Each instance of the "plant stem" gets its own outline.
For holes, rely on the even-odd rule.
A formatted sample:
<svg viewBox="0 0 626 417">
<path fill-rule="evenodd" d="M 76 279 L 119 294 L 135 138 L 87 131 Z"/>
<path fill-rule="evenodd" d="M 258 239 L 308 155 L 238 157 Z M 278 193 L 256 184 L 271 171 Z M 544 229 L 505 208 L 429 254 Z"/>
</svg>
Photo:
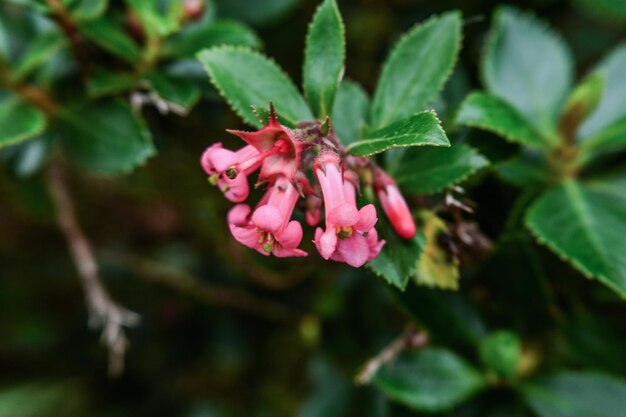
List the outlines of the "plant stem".
<svg viewBox="0 0 626 417">
<path fill-rule="evenodd" d="M 123 372 L 124 358 L 128 346 L 128 342 L 123 327 L 129 327 L 137 325 L 140 319 L 139 315 L 120 306 L 111 297 L 101 281 L 98 272 L 98 265 L 91 245 L 78 223 L 73 202 L 68 190 L 64 173 L 62 167 L 55 163 L 49 169 L 47 176 L 47 183 L 56 211 L 58 225 L 65 238 L 80 278 L 89 312 L 89 324 L 93 327 L 102 329 L 102 340 L 109 350 L 109 372 L 111 376 L 118 376 Z"/>
</svg>

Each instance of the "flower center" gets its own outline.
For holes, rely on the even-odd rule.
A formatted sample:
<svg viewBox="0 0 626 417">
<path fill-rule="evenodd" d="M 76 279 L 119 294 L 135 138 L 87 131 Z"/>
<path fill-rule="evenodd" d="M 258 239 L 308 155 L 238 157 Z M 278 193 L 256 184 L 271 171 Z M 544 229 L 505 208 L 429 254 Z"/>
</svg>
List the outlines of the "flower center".
<svg viewBox="0 0 626 417">
<path fill-rule="evenodd" d="M 354 231 L 352 227 L 350 226 L 345 226 L 341 227 L 338 227 L 336 233 L 337 237 L 342 240 L 344 240 L 351 237 Z"/>
<path fill-rule="evenodd" d="M 226 170 L 225 173 L 226 177 L 232 180 L 236 178 L 238 174 L 237 168 L 234 166 L 232 166 Z"/>
<path fill-rule="evenodd" d="M 258 242 L 262 247 L 263 250 L 269 254 L 271 254 L 273 250 L 276 243 L 274 237 L 271 233 L 257 229 L 259 233 L 259 238 Z"/>
</svg>

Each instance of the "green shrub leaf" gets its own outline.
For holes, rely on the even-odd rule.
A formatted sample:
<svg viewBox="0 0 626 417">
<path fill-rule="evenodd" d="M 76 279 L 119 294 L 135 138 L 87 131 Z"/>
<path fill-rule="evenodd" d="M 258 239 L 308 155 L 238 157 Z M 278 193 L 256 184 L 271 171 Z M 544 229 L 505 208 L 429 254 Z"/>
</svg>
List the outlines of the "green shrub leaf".
<svg viewBox="0 0 626 417">
<path fill-rule="evenodd" d="M 303 120 L 312 120 L 313 117 L 304 99 L 288 76 L 270 59 L 256 52 L 244 48 L 226 47 L 221 47 L 201 51 L 197 57 L 204 66 L 212 82 L 242 119 L 250 125 L 259 127 L 260 124 L 250 106 L 256 106 L 267 107 L 268 103 L 272 101 L 280 114 L 292 123 Z"/>
<path fill-rule="evenodd" d="M 626 409 L 626 381 L 602 373 L 564 371 L 527 383 L 523 388 L 523 393 L 527 403 L 539 417 L 610 417 L 623 416 Z"/>
<path fill-rule="evenodd" d="M 414 28 L 398 41 L 384 65 L 374 96 L 370 116 L 371 125 L 375 128 L 379 128 L 423 110 L 437 95 L 452 72 L 461 45 L 461 13 L 454 11 L 430 19 Z"/>
<path fill-rule="evenodd" d="M 3 99 L 0 103 L 0 148 L 21 142 L 34 137 L 42 132 L 46 126 L 46 120 L 45 116 L 41 110 L 34 106 L 12 97 L 8 97 Z"/>
<path fill-rule="evenodd" d="M 303 83 L 304 91 L 310 107 L 318 118 L 324 118 L 332 113 L 335 96 L 343 71 L 345 58 L 345 31 L 341 16 L 335 0 L 325 0 L 318 8 L 309 27 L 307 35 L 303 73 Z"/>
<path fill-rule="evenodd" d="M 73 160 L 85 168 L 101 174 L 116 174 L 129 172 L 156 153 L 149 132 L 140 117 L 134 113 L 128 104 L 120 100 L 108 100 L 88 103 L 70 108 L 61 114 L 53 128 L 54 135 L 61 143 L 68 156 Z"/>
<path fill-rule="evenodd" d="M 355 82 L 350 80 L 343 80 L 339 86 L 333 108 L 332 123 L 339 138 L 343 144 L 348 145 L 361 139 L 363 126 L 364 125 L 369 107 L 369 97 L 362 87 Z"/>
<path fill-rule="evenodd" d="M 482 73 L 485 85 L 490 92 L 508 102 L 534 127 L 548 137 L 556 137 L 556 121 L 562 106 L 571 88 L 573 68 L 570 53 L 561 39 L 546 25 L 533 16 L 510 7 L 501 7 L 496 11 L 482 63 Z"/>
<path fill-rule="evenodd" d="M 112 21 L 106 18 L 102 18 L 86 22 L 80 25 L 80 29 L 82 34 L 105 50 L 132 63 L 138 60 L 140 51 L 137 45 L 132 38 L 127 35 L 121 28 Z"/>
<path fill-rule="evenodd" d="M 456 116 L 456 123 L 465 125 L 493 132 L 507 140 L 529 146 L 539 148 L 546 148 L 549 144 L 549 140 L 536 131 L 516 110 L 503 100 L 491 94 L 480 92 L 476 92 L 469 95 L 463 103 Z"/>
<path fill-rule="evenodd" d="M 373 132 L 368 133 L 363 140 L 351 143 L 346 150 L 356 156 L 370 156 L 393 148 L 415 146 L 450 146 L 450 143 L 445 133 L 441 127 L 440 122 L 435 114 L 429 110 L 395 122 L 380 129 Z"/>
<path fill-rule="evenodd" d="M 391 174 L 404 191 L 419 194 L 435 193 L 462 181 L 477 171 L 487 166 L 489 162 L 485 157 L 472 148 L 466 145 L 455 145 L 449 148 L 410 148 L 403 151 L 399 157 L 393 158 L 393 162 L 387 165 Z"/>
<path fill-rule="evenodd" d="M 542 196 L 529 210 L 526 221 L 528 226 L 538 239 L 567 260 L 588 277 L 595 277 L 620 294 L 626 295 L 626 252 L 618 249 L 623 246 L 623 240 L 626 235 L 626 205 L 623 197 L 619 198 L 619 193 L 623 193 L 623 184 L 616 181 L 600 181 L 587 185 L 568 180 Z"/>
<path fill-rule="evenodd" d="M 48 60 L 57 52 L 67 44 L 66 40 L 61 33 L 54 31 L 44 34 L 38 35 L 26 49 L 23 55 L 11 72 L 12 78 L 17 79 L 21 79 L 26 77 L 33 71 Z"/>
<path fill-rule="evenodd" d="M 251 29 L 241 23 L 233 21 L 218 21 L 213 23 L 200 25 L 193 25 L 168 38 L 161 52 L 161 55 L 168 58 L 183 57 L 192 57 L 198 52 L 203 49 L 217 46 L 230 45 L 246 46 L 252 48 L 257 48 L 261 46 L 261 41 Z"/>
<path fill-rule="evenodd" d="M 448 410 L 468 399 L 484 387 L 485 382 L 481 375 L 467 363 L 450 350 L 431 348 L 424 350 L 403 353 L 394 361 L 383 366 L 374 377 L 373 383 L 391 398 L 417 411 L 424 411 L 435 412 Z"/>
<path fill-rule="evenodd" d="M 501 376 L 507 379 L 512 379 L 517 375 L 517 371 L 521 355 L 521 344 L 519 339 L 516 334 L 510 331 L 501 330 L 490 334 L 481 341 L 479 348 L 480 356 L 482 361 L 486 367 L 494 371 Z"/>
<path fill-rule="evenodd" d="M 151 88 L 159 97 L 167 102 L 169 107 L 178 114 L 185 115 L 190 111 L 200 98 L 201 92 L 199 88 L 191 81 L 180 78 L 173 78 L 162 72 L 154 71 L 146 76 Z"/>
</svg>

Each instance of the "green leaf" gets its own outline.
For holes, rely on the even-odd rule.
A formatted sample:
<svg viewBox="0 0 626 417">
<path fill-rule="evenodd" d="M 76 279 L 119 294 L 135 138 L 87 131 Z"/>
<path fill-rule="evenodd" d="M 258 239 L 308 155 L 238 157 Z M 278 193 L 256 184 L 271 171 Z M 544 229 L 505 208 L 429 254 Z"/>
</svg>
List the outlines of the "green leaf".
<svg viewBox="0 0 626 417">
<path fill-rule="evenodd" d="M 537 148 L 546 148 L 551 144 L 539 133 L 513 108 L 503 100 L 493 95 L 482 92 L 475 92 L 470 94 L 462 104 L 456 117 L 456 123 L 490 131 L 505 138 L 506 140 Z"/>
<path fill-rule="evenodd" d="M 338 89 L 333 108 L 332 123 L 339 138 L 344 145 L 348 145 L 359 140 L 362 136 L 362 128 L 366 118 L 369 106 L 369 99 L 366 93 L 360 85 L 353 81 L 344 79 L 340 84 Z"/>
<path fill-rule="evenodd" d="M 561 131 L 566 130 L 566 134 L 571 132 L 571 137 L 575 139 L 575 134 L 582 122 L 591 114 L 595 111 L 604 93 L 604 76 L 599 73 L 594 73 L 579 83 L 570 95 L 568 99 L 560 119 L 559 126 Z"/>
<path fill-rule="evenodd" d="M 318 118 L 322 119 L 332 113 L 335 96 L 344 69 L 345 53 L 345 31 L 341 16 L 335 0 L 324 0 L 317 10 L 309 27 L 306 40 L 303 74 L 303 88 L 310 107 Z"/>
<path fill-rule="evenodd" d="M 379 229 L 382 237 L 386 242 L 378 256 L 366 265 L 377 275 L 384 279 L 387 283 L 396 287 L 403 291 L 410 279 L 415 273 L 418 261 L 423 251 L 425 244 L 425 237 L 420 231 L 411 239 L 404 239 L 399 237 L 393 230 L 387 221 L 381 219 Z"/>
<path fill-rule="evenodd" d="M 167 102 L 169 107 L 176 113 L 181 115 L 185 115 L 190 111 L 200 98 L 201 92 L 193 82 L 183 79 L 175 78 L 171 77 L 164 73 L 156 71 L 154 71 L 146 76 L 152 90 L 157 93 L 159 97 Z"/>
<path fill-rule="evenodd" d="M 216 5 L 219 11 L 220 16 L 224 16 L 258 25 L 267 24 L 275 21 L 286 14 L 298 4 L 300 0 L 264 0 L 260 8 L 258 0 L 216 0 Z"/>
<path fill-rule="evenodd" d="M 411 148 L 404 150 L 399 157 L 393 158 L 391 164 L 388 164 L 388 169 L 396 181 L 404 191 L 419 194 L 428 194 L 438 192 L 464 180 L 479 170 L 489 165 L 489 161 L 482 155 L 472 148 L 466 145 L 455 145 L 449 148 Z"/>
<path fill-rule="evenodd" d="M 571 87 L 573 70 L 572 59 L 569 51 L 561 39 L 544 23 L 533 16 L 508 6 L 503 6 L 498 9 L 494 15 L 493 21 L 482 62 L 482 76 L 489 92 L 503 99 L 516 109 L 526 120 L 547 137 L 556 142 L 556 121 Z"/>
<path fill-rule="evenodd" d="M 87 92 L 90 97 L 99 97 L 117 94 L 135 87 L 139 80 L 135 74 L 108 71 L 100 69 L 97 69 L 91 73 L 87 83 Z"/>
<path fill-rule="evenodd" d="M 397 42 L 384 65 L 373 99 L 370 115 L 371 124 L 375 128 L 379 128 L 423 110 L 436 97 L 451 74 L 460 49 L 462 20 L 460 12 L 454 11 L 430 19 L 422 24 L 416 26 Z"/>
<path fill-rule="evenodd" d="M 70 158 L 85 168 L 101 174 L 113 174 L 126 173 L 143 163 L 156 152 L 150 134 L 143 121 L 130 107 L 126 102 L 119 100 L 106 100 L 104 101 L 92 102 L 70 108 L 62 113 L 53 128 L 53 132 Z"/>
<path fill-rule="evenodd" d="M 408 286 L 404 292 L 394 291 L 394 295 L 414 321 L 428 330 L 433 343 L 443 344 L 461 350 L 474 352 L 475 346 L 486 333 L 485 326 L 479 315 L 466 298 L 460 293 L 426 288 L 415 286 Z"/>
<path fill-rule="evenodd" d="M 599 373 L 585 372 L 563 371 L 528 383 L 523 388 L 523 394 L 530 408 L 540 417 L 612 417 L 623 416 L 626 409 L 626 380 Z"/>
<path fill-rule="evenodd" d="M 581 8 L 585 15 L 589 14 L 598 18 L 604 21 L 609 21 L 618 23 L 622 23 L 626 22 L 626 2 L 611 0 L 573 0 L 574 4 Z"/>
<path fill-rule="evenodd" d="M 604 59 L 592 74 L 598 74 L 602 76 L 604 80 L 604 93 L 595 111 L 582 125 L 579 132 L 579 139 L 582 141 L 599 133 L 619 120 L 626 118 L 626 92 L 623 87 L 626 83 L 626 71 L 623 70 L 626 66 L 626 44 L 622 44 Z"/>
<path fill-rule="evenodd" d="M 55 31 L 44 34 L 38 35 L 27 48 L 19 61 L 15 66 L 11 72 L 12 78 L 16 80 L 22 79 L 29 75 L 34 70 L 47 61 L 56 53 L 66 45 L 66 39 L 59 33 Z"/>
<path fill-rule="evenodd" d="M 547 163 L 546 156 L 538 152 L 521 152 L 521 153 L 503 162 L 496 164 L 494 168 L 501 179 L 508 183 L 522 188 L 531 187 L 541 187 L 546 185 L 550 182 L 551 178 Z"/>
<path fill-rule="evenodd" d="M 4 99 L 0 102 L 0 148 L 18 143 L 31 138 L 41 133 L 46 128 L 46 118 L 42 111 L 30 104 L 24 102 L 16 98 L 9 97 Z"/>
<path fill-rule="evenodd" d="M 80 24 L 80 30 L 83 35 L 88 38 L 107 51 L 132 63 L 136 62 L 139 58 L 140 51 L 136 43 L 124 32 L 122 28 L 112 21 L 106 18 L 97 19 Z"/>
<path fill-rule="evenodd" d="M 144 30 L 149 37 L 159 38 L 164 37 L 176 31 L 179 27 L 178 14 L 173 12 L 177 6 L 180 8 L 182 2 L 178 1 L 173 1 L 169 2 L 170 8 L 164 8 L 162 3 L 158 1 L 132 0 L 125 0 L 128 5 L 137 15 L 141 23 Z"/>
<path fill-rule="evenodd" d="M 466 401 L 485 386 L 485 382 L 481 375 L 467 363 L 452 352 L 444 349 L 429 348 L 429 349 L 403 353 L 394 361 L 383 366 L 374 377 L 373 384 L 385 392 L 390 398 L 418 411 L 438 412 L 448 410 Z"/>
<path fill-rule="evenodd" d="M 447 232 L 448 228 L 444 221 L 431 211 L 427 210 L 422 210 L 419 214 L 419 223 L 426 239 L 426 243 L 423 253 L 418 262 L 416 273 L 414 277 L 417 284 L 427 287 L 449 290 L 458 290 L 460 277 L 459 262 L 446 251 L 440 244 L 440 238 L 442 234 Z"/>
<path fill-rule="evenodd" d="M 480 342 L 479 350 L 481 359 L 484 365 L 506 379 L 512 379 L 517 375 L 517 371 L 521 355 L 521 344 L 519 339 L 515 333 L 509 331 L 502 330 L 490 334 Z"/>
<path fill-rule="evenodd" d="M 370 156 L 393 148 L 415 146 L 450 146 L 450 143 L 445 133 L 441 127 L 437 117 L 432 111 L 425 111 L 423 112 L 395 122 L 380 129 L 367 134 L 363 140 L 351 143 L 347 148 L 347 151 L 354 155 L 361 156 Z"/>
<path fill-rule="evenodd" d="M 233 21 L 220 21 L 212 23 L 191 26 L 168 38 L 164 46 L 161 51 L 161 56 L 169 58 L 192 57 L 198 52 L 203 49 L 217 46 L 232 45 L 246 46 L 252 48 L 257 48 L 261 46 L 261 41 L 251 29 L 241 23 Z"/>
<path fill-rule="evenodd" d="M 601 181 L 586 185 L 569 180 L 545 194 L 529 209 L 526 224 L 539 240 L 544 243 L 588 277 L 596 277 L 603 283 L 622 295 L 626 295 L 626 252 L 615 248 L 622 248 L 626 231 L 626 201 L 618 196 L 624 192 L 620 182 L 612 181 Z"/>
<path fill-rule="evenodd" d="M 386 61 L 375 92 L 370 115 L 372 126 L 378 128 L 389 124 L 423 110 L 426 105 L 433 101 L 451 74 L 461 46 L 461 13 L 454 11 L 429 19 L 424 23 L 416 26 L 398 41 Z"/>
<path fill-rule="evenodd" d="M 105 12 L 108 5 L 108 0 L 64 0 L 64 2 L 68 8 L 73 18 L 77 21 L 85 21 L 94 19 L 100 17 Z"/>
<path fill-rule="evenodd" d="M 260 126 L 250 106 L 267 106 L 270 101 L 274 103 L 275 108 L 292 124 L 301 121 L 314 119 L 305 101 L 289 77 L 277 66 L 275 62 L 257 52 L 243 48 L 227 47 L 220 47 L 201 51 L 197 57 L 204 66 L 212 82 L 228 102 L 233 109 L 244 121 L 253 126 Z"/>
<path fill-rule="evenodd" d="M 612 152 L 617 152 L 626 150 L 626 117 L 620 119 L 581 143 L 580 148 L 580 155 L 583 165 L 604 154 Z"/>
</svg>

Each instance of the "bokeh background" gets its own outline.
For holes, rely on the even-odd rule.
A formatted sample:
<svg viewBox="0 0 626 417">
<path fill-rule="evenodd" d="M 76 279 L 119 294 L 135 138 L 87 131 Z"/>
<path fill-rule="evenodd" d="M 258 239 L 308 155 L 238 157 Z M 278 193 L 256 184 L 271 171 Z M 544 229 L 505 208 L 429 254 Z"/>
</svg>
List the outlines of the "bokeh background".
<svg viewBox="0 0 626 417">
<path fill-rule="evenodd" d="M 131 343 L 123 376 L 111 380 L 107 373 L 107 351 L 99 342 L 99 333 L 89 330 L 83 294 L 64 240 L 55 223 L 53 209 L 41 175 L 19 176 L 9 163 L 0 168 L 0 415 L 20 404 L 20 416 L 173 416 L 196 417 L 241 416 L 353 416 L 416 415 L 399 406 L 386 415 L 384 397 L 368 387 L 356 387 L 351 380 L 362 364 L 400 333 L 409 319 L 393 303 L 385 284 L 369 271 L 321 261 L 306 234 L 304 248 L 310 252 L 309 258 L 293 260 L 267 259 L 232 242 L 224 219 L 229 205 L 208 182 L 197 161 L 204 148 L 216 141 L 237 141 L 224 132 L 225 128 L 245 128 L 224 103 L 204 101 L 188 117 L 162 116 L 149 107 L 145 110 L 159 153 L 131 175 L 111 179 L 95 176 L 74 167 L 67 173 L 81 223 L 97 251 L 103 279 L 117 301 L 141 315 L 141 324 L 127 332 Z M 339 0 L 347 28 L 347 74 L 371 92 L 390 45 L 409 27 L 435 13 L 460 8 L 466 21 L 464 45 L 458 68 L 451 81 L 445 105 L 452 108 L 472 89 L 480 86 L 477 74 L 478 58 L 496 1 Z M 217 0 L 216 15 L 243 20 L 253 26 L 264 42 L 264 51 L 275 58 L 299 85 L 306 28 L 317 2 L 313 0 Z M 626 24 L 610 8 L 619 2 L 599 2 L 592 12 L 584 1 L 537 0 L 514 2 L 517 7 L 532 10 L 560 32 L 575 54 L 579 76 L 626 36 Z M 461 288 L 497 325 L 516 323 L 515 307 L 533 301 L 527 273 L 507 270 L 505 260 L 491 258 L 464 271 Z M 475 216 L 488 237 L 497 242 L 517 192 L 486 175 L 467 185 L 469 196 L 479 203 Z M 500 141 L 481 131 L 469 139 L 488 156 L 497 159 L 511 150 Z M 606 299 L 612 297 L 607 290 L 578 279 L 567 280 L 578 273 L 571 270 L 553 278 L 579 287 Z M 543 306 L 536 319 L 525 316 L 520 328 L 531 333 L 541 326 Z M 537 248 L 546 265 L 559 263 L 556 256 Z M 626 348 L 615 329 L 606 331 L 616 339 L 614 349 Z M 621 308 L 609 303 L 604 312 L 617 317 Z M 477 415 L 471 406 L 449 415 Z M 588 335 L 605 330 L 587 322 Z M 507 397 L 505 392 L 491 400 L 495 404 Z M 500 275 L 492 272 L 499 261 Z"/>
</svg>

